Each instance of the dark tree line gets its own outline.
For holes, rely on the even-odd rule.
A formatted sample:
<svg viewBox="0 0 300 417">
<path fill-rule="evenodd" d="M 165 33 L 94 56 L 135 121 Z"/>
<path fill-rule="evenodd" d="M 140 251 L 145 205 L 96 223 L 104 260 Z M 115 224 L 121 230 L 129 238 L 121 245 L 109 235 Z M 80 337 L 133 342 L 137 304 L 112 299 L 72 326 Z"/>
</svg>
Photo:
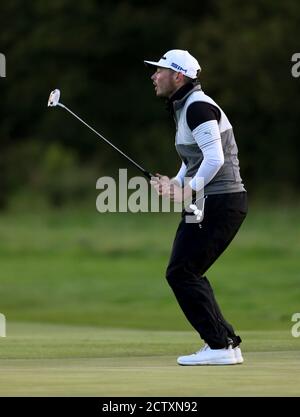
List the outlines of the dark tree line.
<svg viewBox="0 0 300 417">
<path fill-rule="evenodd" d="M 75 198 L 82 198 L 87 188 L 93 188 L 96 177 L 116 173 L 117 168 L 126 167 L 126 162 L 72 118 L 58 109 L 47 109 L 46 104 L 49 92 L 58 86 L 62 92 L 62 101 L 149 170 L 174 175 L 179 164 L 174 147 L 174 128 L 172 120 L 165 111 L 164 104 L 155 97 L 150 78 L 151 73 L 143 66 L 143 59 L 160 57 L 166 50 L 176 48 L 188 49 L 199 61 L 203 69 L 202 88 L 221 105 L 233 124 L 239 148 L 243 176 L 248 188 L 253 194 L 286 195 L 297 190 L 300 179 L 298 164 L 300 145 L 298 134 L 300 80 L 291 75 L 291 56 L 300 50 L 298 35 L 300 24 L 300 3 L 296 0 L 258 0 L 251 2 L 240 2 L 236 0 L 215 0 L 180 2 L 86 0 L 82 2 L 59 0 L 30 2 L 15 0 L 1 4 L 0 52 L 6 54 L 7 78 L 1 78 L 1 120 L 0 129 L 1 151 L 0 204 L 4 208 L 12 195 L 27 189 L 38 193 L 42 190 L 50 195 L 52 202 L 63 202 L 69 193 Z"/>
</svg>

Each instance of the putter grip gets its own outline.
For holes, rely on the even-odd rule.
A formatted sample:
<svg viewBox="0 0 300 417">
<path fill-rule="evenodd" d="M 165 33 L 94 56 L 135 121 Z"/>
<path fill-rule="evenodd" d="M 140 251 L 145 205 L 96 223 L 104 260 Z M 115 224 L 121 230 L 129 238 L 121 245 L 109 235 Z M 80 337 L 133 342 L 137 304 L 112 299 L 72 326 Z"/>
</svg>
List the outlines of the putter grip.
<svg viewBox="0 0 300 417">
<path fill-rule="evenodd" d="M 153 177 L 153 175 L 145 170 L 143 172 L 146 177 L 147 177 L 150 181 L 151 177 Z"/>
</svg>

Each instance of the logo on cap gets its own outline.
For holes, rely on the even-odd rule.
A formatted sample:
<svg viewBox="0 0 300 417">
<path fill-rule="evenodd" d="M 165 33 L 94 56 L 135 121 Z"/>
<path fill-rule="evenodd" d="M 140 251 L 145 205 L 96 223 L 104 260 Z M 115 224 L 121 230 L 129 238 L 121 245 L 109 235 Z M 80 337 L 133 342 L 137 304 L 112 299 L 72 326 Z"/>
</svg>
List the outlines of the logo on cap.
<svg viewBox="0 0 300 417">
<path fill-rule="evenodd" d="M 182 67 L 173 62 L 171 65 L 172 68 L 173 66 L 176 70 L 180 71 L 184 71 L 186 74 L 187 70 L 188 69 L 185 69 Z"/>
</svg>

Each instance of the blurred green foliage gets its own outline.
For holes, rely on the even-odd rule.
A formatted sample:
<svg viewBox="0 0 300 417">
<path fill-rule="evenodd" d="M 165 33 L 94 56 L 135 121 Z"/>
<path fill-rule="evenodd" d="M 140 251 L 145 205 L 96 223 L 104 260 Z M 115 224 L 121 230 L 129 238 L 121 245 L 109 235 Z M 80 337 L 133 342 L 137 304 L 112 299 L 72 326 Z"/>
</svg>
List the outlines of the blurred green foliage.
<svg viewBox="0 0 300 417">
<path fill-rule="evenodd" d="M 61 324 L 97 325 L 101 327 L 186 330 L 192 329 L 179 307 L 165 278 L 167 263 L 180 214 L 160 213 L 98 213 L 94 210 L 73 207 L 56 210 L 13 212 L 4 213 L 0 216 L 1 310 L 10 321 L 45 322 Z M 270 211 L 264 207 L 251 207 L 251 214 L 242 226 L 241 231 L 218 261 L 207 273 L 226 319 L 238 329 L 247 330 L 273 329 L 289 331 L 292 325 L 291 318 L 294 313 L 299 311 L 300 288 L 299 283 L 299 266 L 300 234 L 299 207 L 281 206 Z"/>
<path fill-rule="evenodd" d="M 179 2 L 86 0 L 78 3 L 68 0 L 54 0 L 50 2 L 15 0 L 1 4 L 1 20 L 0 47 L 7 60 L 7 77 L 1 79 L 1 115 L 0 134 L 1 146 L 0 207 L 4 208 L 14 194 L 24 189 L 49 191 L 48 201 L 53 205 L 62 204 L 69 199 L 82 198 L 85 189 L 93 190 L 97 177 L 114 173 L 116 168 L 126 168 L 128 163 L 70 116 L 61 110 L 46 108 L 49 91 L 57 87 L 61 89 L 63 102 L 150 171 L 175 175 L 180 162 L 174 150 L 174 126 L 162 103 L 156 98 L 149 78 L 151 73 L 143 66 L 143 58 L 158 59 L 166 50 L 174 48 L 188 49 L 199 61 L 203 69 L 202 88 L 221 105 L 233 124 L 240 152 L 242 175 L 249 191 L 254 195 L 277 196 L 293 195 L 299 181 L 298 157 L 300 149 L 298 130 L 300 81 L 291 75 L 291 56 L 299 50 L 297 33 L 300 25 L 300 3 L 296 0 L 256 0 L 252 2 L 240 2 L 236 0 L 214 0 Z"/>
</svg>

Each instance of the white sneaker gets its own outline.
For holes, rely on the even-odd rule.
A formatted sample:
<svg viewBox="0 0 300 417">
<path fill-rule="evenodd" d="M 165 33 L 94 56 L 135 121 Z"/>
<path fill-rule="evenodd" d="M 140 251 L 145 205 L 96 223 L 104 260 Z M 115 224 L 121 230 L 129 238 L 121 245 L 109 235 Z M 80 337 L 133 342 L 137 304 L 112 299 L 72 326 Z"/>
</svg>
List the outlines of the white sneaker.
<svg viewBox="0 0 300 417">
<path fill-rule="evenodd" d="M 244 361 L 241 350 L 239 346 L 235 346 L 237 347 L 233 348 L 234 354 L 236 359 L 236 363 L 238 364 L 242 364 Z"/>
<path fill-rule="evenodd" d="M 233 365 L 242 362 L 237 362 L 236 353 L 235 355 L 234 350 L 230 345 L 228 348 L 218 349 L 212 349 L 206 344 L 202 349 L 195 353 L 191 355 L 186 356 L 182 356 L 177 359 L 177 363 L 180 365 L 190 366 L 197 365 Z"/>
</svg>

